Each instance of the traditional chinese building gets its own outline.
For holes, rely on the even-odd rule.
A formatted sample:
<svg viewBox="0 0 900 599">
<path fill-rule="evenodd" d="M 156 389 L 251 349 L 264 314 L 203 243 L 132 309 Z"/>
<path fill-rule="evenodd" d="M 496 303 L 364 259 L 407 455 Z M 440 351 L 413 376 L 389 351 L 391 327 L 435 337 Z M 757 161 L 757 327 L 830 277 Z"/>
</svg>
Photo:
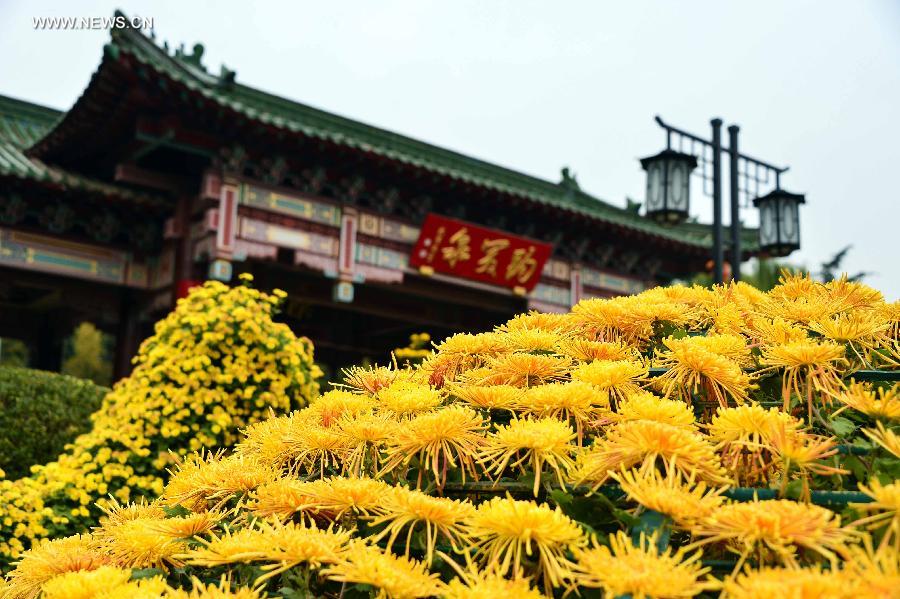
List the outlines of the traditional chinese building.
<svg viewBox="0 0 900 599">
<path fill-rule="evenodd" d="M 315 341 L 318 358 L 334 368 L 368 357 L 384 361 L 387 349 L 403 344 L 411 332 L 428 331 L 436 338 L 460 330 L 484 330 L 522 310 L 566 311 L 581 298 L 631 293 L 706 269 L 711 240 L 709 227 L 695 223 L 665 228 L 642 217 L 634 206 L 621 209 L 584 192 L 566 169 L 560 182 L 543 180 L 242 85 L 230 69 L 211 73 L 202 62 L 203 46 L 171 52 L 135 30 L 113 30 L 96 72 L 79 100 L 66 113 L 0 96 L 0 336 L 26 340 L 38 367 L 58 368 L 61 341 L 79 321 L 89 320 L 117 337 L 117 373 L 124 373 L 139 341 L 149 333 L 151 325 L 191 284 L 209 278 L 231 281 L 241 272 L 252 272 L 261 288 L 280 287 L 289 293 L 286 322 Z M 745 245 L 752 256 L 756 237 L 748 230 Z"/>
</svg>

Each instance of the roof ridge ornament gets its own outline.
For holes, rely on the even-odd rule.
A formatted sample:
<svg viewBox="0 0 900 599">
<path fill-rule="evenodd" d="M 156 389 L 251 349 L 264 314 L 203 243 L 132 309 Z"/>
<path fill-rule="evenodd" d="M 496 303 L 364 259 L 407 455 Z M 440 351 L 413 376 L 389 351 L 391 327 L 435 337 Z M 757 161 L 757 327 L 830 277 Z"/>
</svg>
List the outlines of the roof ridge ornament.
<svg viewBox="0 0 900 599">
<path fill-rule="evenodd" d="M 203 44 L 199 43 L 195 43 L 190 54 L 186 53 L 183 42 L 175 51 L 175 58 L 183 62 L 198 68 L 204 72 L 206 72 L 206 68 L 202 65 L 202 59 L 205 49 Z"/>
<path fill-rule="evenodd" d="M 576 175 L 568 166 L 564 166 L 561 170 L 561 174 L 562 178 L 558 185 L 573 191 L 580 190 Z"/>
<path fill-rule="evenodd" d="M 219 86 L 227 88 L 233 86 L 235 82 L 236 76 L 236 71 L 228 68 L 223 64 L 220 67 L 220 73 L 218 77 L 218 82 Z"/>
</svg>

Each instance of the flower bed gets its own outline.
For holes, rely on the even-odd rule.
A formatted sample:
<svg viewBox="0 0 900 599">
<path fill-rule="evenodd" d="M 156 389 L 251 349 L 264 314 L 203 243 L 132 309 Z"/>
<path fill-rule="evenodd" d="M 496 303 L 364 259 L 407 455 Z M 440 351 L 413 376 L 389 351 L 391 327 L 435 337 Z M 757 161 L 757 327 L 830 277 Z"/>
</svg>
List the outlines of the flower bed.
<svg viewBox="0 0 900 599">
<path fill-rule="evenodd" d="M 167 477 L 167 470 L 187 454 L 201 449 L 231 446 L 239 437 L 239 430 L 276 411 L 283 413 L 302 406 L 317 392 L 311 342 L 294 336 L 287 326 L 271 320 L 282 296 L 265 294 L 247 286 L 231 287 L 209 282 L 178 302 L 176 309 L 156 326 L 155 334 L 142 343 L 132 374 L 115 385 L 91 418 L 93 428 L 76 439 L 56 461 L 32 467 L 31 477 L 0 481 L 0 566 L 40 540 L 89 530 L 111 498 L 122 502 L 162 493 Z"/>
<path fill-rule="evenodd" d="M 900 309 L 866 286 L 845 281 L 823 284 L 793 276 L 766 295 L 742 284 L 716 288 L 657 288 L 633 297 L 584 300 L 569 315 L 524 314 L 488 333 L 450 336 L 419 367 L 354 369 L 346 374 L 347 388 L 326 393 L 303 409 L 248 426 L 234 451 L 192 456 L 180 465 L 156 501 L 111 505 L 91 534 L 49 542 L 25 554 L 7 581 L 7 597 L 62 596 L 76 589 L 118 588 L 123 595 L 144 589 L 156 595 L 262 597 L 561 597 L 572 590 L 589 597 L 689 597 L 723 591 L 727 597 L 893 597 L 900 585 L 900 385 L 852 382 L 852 373 L 865 370 L 868 378 L 896 379 Z"/>
</svg>

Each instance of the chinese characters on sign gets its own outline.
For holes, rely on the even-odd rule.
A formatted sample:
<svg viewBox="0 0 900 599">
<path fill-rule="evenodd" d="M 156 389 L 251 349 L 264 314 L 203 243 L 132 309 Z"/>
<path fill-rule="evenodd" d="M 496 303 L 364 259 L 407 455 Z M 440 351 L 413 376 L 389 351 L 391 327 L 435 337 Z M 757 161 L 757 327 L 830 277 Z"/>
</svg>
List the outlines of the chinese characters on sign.
<svg viewBox="0 0 900 599">
<path fill-rule="evenodd" d="M 409 264 L 414 267 L 429 267 L 438 272 L 512 288 L 519 288 L 529 291 L 537 284 L 544 265 L 552 250 L 551 245 L 429 213 L 422 227 Z"/>
</svg>

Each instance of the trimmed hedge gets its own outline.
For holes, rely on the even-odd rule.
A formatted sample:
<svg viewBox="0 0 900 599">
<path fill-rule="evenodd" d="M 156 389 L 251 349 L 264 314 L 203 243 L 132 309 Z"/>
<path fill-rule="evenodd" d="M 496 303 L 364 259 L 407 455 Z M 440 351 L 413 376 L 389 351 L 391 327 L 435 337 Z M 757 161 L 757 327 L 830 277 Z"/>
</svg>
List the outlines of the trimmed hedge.
<svg viewBox="0 0 900 599">
<path fill-rule="evenodd" d="M 103 397 L 110 390 L 96 385 L 90 381 L 55 373 L 16 367 L 0 367 L 0 468 L 8 478 L 17 478 L 29 474 L 32 464 L 43 464 L 52 460 L 62 451 L 65 445 L 90 428 L 90 415 L 97 410 Z"/>
</svg>

